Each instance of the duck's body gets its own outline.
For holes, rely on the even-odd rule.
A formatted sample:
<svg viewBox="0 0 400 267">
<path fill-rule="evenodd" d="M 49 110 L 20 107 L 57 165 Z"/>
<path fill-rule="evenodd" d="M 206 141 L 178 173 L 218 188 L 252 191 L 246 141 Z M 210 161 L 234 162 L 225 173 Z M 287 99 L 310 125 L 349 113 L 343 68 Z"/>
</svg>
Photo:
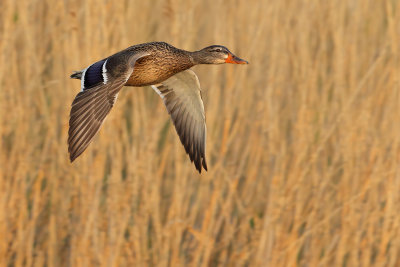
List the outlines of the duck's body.
<svg viewBox="0 0 400 267">
<path fill-rule="evenodd" d="M 130 77 L 126 84 L 128 86 L 147 86 L 159 83 L 178 73 L 194 66 L 193 61 L 189 52 L 174 47 L 166 43 L 159 42 L 155 43 L 145 44 L 146 51 L 152 50 L 150 55 L 138 60 L 135 65 L 135 70 Z M 143 45 L 138 45 L 128 48 L 132 51 L 143 47 Z M 168 65 L 164 65 L 167 60 Z"/>
<path fill-rule="evenodd" d="M 125 86 L 130 86 L 139 87 L 153 85 L 161 82 L 178 73 L 194 66 L 193 60 L 190 54 L 190 52 L 176 48 L 168 43 L 162 42 L 152 42 L 150 43 L 140 44 L 132 46 L 97 62 L 104 62 L 110 58 L 117 58 L 119 62 L 123 62 L 126 57 L 143 52 L 149 54 L 148 56 L 138 59 L 135 64 L 135 69 L 126 83 Z M 116 75 L 121 71 L 118 68 L 118 63 L 117 66 L 109 68 L 109 72 Z M 72 75 L 71 78 L 81 79 L 81 74 L 85 71 L 83 70 Z"/>
<path fill-rule="evenodd" d="M 94 63 L 87 68 L 72 74 L 71 78 L 81 79 L 81 91 L 73 101 L 70 117 L 70 125 L 68 142 L 71 162 L 80 155 L 87 147 L 100 127 L 116 100 L 119 90 L 124 86 L 134 86 L 138 87 L 151 85 L 154 90 L 161 96 L 174 123 L 178 134 L 186 150 L 197 169 L 201 172 L 201 166 L 207 170 L 207 166 L 205 158 L 205 118 L 203 105 L 200 92 L 200 86 L 196 75 L 188 69 L 197 64 L 218 64 L 227 63 L 246 64 L 247 62 L 236 57 L 223 46 L 210 46 L 199 51 L 191 52 L 176 48 L 164 42 L 153 42 L 132 46 L 111 56 Z"/>
</svg>

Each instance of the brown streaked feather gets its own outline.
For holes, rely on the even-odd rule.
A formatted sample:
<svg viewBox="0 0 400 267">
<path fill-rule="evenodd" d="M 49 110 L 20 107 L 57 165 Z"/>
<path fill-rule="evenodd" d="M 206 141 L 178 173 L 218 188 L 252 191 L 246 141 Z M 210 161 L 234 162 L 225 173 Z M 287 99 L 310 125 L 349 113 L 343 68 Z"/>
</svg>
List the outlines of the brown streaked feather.
<svg viewBox="0 0 400 267">
<path fill-rule="evenodd" d="M 197 77 L 194 72 L 190 70 L 186 70 L 175 75 L 166 80 L 160 85 L 152 86 L 155 91 L 161 96 L 175 126 L 176 131 L 178 134 L 187 154 L 189 155 L 190 160 L 194 163 L 197 170 L 201 173 L 202 167 L 207 171 L 207 165 L 205 156 L 206 136 L 206 131 L 204 107 L 202 102 L 200 85 Z"/>
</svg>

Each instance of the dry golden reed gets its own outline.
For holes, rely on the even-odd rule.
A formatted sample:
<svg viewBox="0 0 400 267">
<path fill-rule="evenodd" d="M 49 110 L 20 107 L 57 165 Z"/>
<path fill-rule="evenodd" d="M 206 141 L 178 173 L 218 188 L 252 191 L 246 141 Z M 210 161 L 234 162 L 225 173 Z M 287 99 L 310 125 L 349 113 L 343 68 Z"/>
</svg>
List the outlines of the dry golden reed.
<svg viewBox="0 0 400 267">
<path fill-rule="evenodd" d="M 400 266 L 400 2 L 395 0 L 370 1 L 366 0 L 297 0 L 265 1 L 181 0 L 156 1 L 0 0 L 0 266 Z M 179 48 L 194 50 L 213 44 L 225 45 L 238 56 L 248 60 L 251 65 L 198 66 L 194 68 L 201 82 L 206 110 L 208 134 L 207 151 L 209 171 L 199 176 L 185 153 L 159 97 L 149 88 L 124 88 L 114 108 L 100 132 L 88 149 L 73 165 L 69 163 L 66 144 L 70 104 L 80 88 L 79 81 L 69 79 L 70 73 L 131 45 L 155 40 L 168 42 Z"/>
</svg>

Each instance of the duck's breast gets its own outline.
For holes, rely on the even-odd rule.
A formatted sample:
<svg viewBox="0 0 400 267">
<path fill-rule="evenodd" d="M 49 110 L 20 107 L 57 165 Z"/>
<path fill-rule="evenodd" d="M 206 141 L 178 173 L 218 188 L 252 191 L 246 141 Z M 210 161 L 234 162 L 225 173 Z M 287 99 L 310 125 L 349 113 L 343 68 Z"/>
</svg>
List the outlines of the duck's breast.
<svg viewBox="0 0 400 267">
<path fill-rule="evenodd" d="M 128 80 L 126 84 L 128 86 L 144 86 L 153 85 L 161 82 L 176 74 L 193 66 L 189 58 L 183 55 L 179 54 L 157 54 L 151 55 L 143 58 L 137 61 L 134 67 L 133 73 Z"/>
</svg>

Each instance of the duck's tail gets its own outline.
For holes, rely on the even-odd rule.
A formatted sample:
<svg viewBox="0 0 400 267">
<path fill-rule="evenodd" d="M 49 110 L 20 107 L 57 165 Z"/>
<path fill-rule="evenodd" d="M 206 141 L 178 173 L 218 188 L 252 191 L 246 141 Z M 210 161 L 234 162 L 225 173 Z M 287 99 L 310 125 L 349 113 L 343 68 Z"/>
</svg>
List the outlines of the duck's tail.
<svg viewBox="0 0 400 267">
<path fill-rule="evenodd" d="M 70 78 L 75 79 L 79 79 L 79 81 L 82 77 L 82 75 L 83 71 L 74 71 L 74 73 L 70 75 Z"/>
</svg>

